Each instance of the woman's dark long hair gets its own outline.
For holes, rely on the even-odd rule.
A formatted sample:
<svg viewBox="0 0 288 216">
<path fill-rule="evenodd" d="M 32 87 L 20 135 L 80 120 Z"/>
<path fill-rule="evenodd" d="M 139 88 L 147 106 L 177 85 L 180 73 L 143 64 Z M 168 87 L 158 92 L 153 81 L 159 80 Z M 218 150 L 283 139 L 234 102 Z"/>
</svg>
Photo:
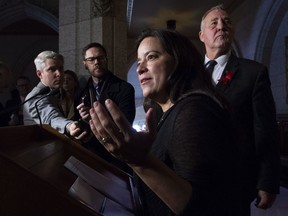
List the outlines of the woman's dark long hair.
<svg viewBox="0 0 288 216">
<path fill-rule="evenodd" d="M 164 49 L 169 55 L 173 57 L 177 65 L 175 70 L 169 78 L 170 98 L 171 102 L 175 103 L 176 101 L 184 95 L 194 90 L 202 90 L 216 96 L 217 99 L 223 102 L 223 96 L 219 95 L 216 89 L 213 85 L 211 76 L 206 70 L 204 66 L 204 60 L 200 53 L 190 40 L 176 31 L 167 29 L 158 30 L 148 29 L 144 31 L 139 37 L 136 44 L 137 50 L 142 40 L 147 37 L 153 37 L 158 38 L 161 44 Z"/>
</svg>

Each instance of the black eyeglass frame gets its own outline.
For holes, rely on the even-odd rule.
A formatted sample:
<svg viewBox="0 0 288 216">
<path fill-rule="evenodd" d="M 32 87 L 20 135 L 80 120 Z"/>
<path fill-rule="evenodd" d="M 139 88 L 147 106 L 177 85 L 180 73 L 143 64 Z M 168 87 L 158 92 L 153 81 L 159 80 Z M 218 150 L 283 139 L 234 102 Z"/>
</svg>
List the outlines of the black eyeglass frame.
<svg viewBox="0 0 288 216">
<path fill-rule="evenodd" d="M 101 56 L 93 57 L 89 57 L 84 59 L 84 61 L 88 62 L 89 63 L 94 63 L 95 61 L 96 60 L 100 62 L 108 60 L 107 59 L 107 57 L 103 55 L 99 55 Z"/>
</svg>

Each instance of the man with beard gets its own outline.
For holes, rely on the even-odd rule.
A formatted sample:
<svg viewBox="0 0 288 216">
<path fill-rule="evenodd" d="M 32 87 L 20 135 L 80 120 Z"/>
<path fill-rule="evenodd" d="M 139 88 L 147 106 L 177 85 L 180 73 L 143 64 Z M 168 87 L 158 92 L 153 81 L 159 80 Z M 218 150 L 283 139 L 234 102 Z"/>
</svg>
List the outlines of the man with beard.
<svg viewBox="0 0 288 216">
<path fill-rule="evenodd" d="M 221 4 L 210 9 L 203 15 L 201 23 L 201 30 L 199 33 L 200 40 L 205 44 L 206 53 L 205 58 L 205 63 L 209 72 L 212 59 L 214 69 L 211 70 L 213 82 L 220 91 L 222 91 L 230 103 L 236 127 L 239 153 L 240 157 L 239 162 L 241 172 L 239 174 L 239 191 L 235 196 L 239 198 L 239 208 L 235 210 L 235 215 L 244 216 L 250 215 L 250 204 L 256 198 L 255 206 L 262 209 L 267 209 L 272 206 L 279 191 L 279 148 L 277 134 L 276 112 L 271 87 L 268 70 L 264 65 L 252 60 L 240 58 L 233 54 L 231 45 L 233 40 L 234 32 L 232 22 L 229 15 Z"/>
<path fill-rule="evenodd" d="M 34 96 L 40 93 L 45 88 L 49 87 L 48 92 L 54 90 L 58 89 L 62 86 L 63 82 L 64 72 L 63 68 L 64 63 L 64 59 L 62 55 L 52 51 L 43 51 L 36 57 L 34 61 L 36 68 L 36 75 L 39 77 L 40 81 L 25 98 L 26 100 L 32 97 L 35 97 L 24 104 L 23 113 L 24 125 L 41 124 L 48 124 L 52 127 L 60 132 L 60 133 L 69 135 L 74 137 L 77 139 L 82 139 L 86 137 L 87 131 L 83 130 L 80 126 L 79 122 L 70 120 L 64 117 L 61 107 L 61 105 L 59 93 L 40 99 L 43 95 Z M 36 101 L 37 103 L 37 109 L 36 106 Z"/>
<path fill-rule="evenodd" d="M 105 99 L 110 99 L 114 101 L 125 115 L 132 126 L 134 120 L 136 111 L 135 104 L 135 94 L 134 87 L 129 83 L 115 76 L 112 72 L 108 70 L 108 61 L 106 49 L 100 44 L 95 42 L 89 44 L 83 48 L 82 53 L 84 67 L 89 72 L 90 76 L 85 87 L 80 93 L 79 104 L 77 108 L 79 111 L 79 119 L 85 119 L 82 124 L 86 124 L 89 127 L 88 123 L 90 119 L 89 111 L 93 106 L 93 102 L 98 101 L 104 105 Z M 128 173 L 131 171 L 129 167 L 109 154 L 99 141 L 94 136 L 87 142 L 83 143 L 84 146 L 101 157 Z"/>
</svg>

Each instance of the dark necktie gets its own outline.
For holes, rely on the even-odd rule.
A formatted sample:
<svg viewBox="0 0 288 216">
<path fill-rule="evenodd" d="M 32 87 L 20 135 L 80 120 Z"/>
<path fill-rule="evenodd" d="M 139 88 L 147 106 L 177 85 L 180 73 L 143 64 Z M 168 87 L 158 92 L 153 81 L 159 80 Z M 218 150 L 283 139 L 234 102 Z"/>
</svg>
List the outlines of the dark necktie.
<svg viewBox="0 0 288 216">
<path fill-rule="evenodd" d="M 99 84 L 97 84 L 95 89 L 96 91 L 96 99 L 99 100 L 100 96 L 100 88 Z"/>
<path fill-rule="evenodd" d="M 214 68 L 217 63 L 218 62 L 214 60 L 210 60 L 206 65 L 206 70 L 212 75 Z"/>
</svg>

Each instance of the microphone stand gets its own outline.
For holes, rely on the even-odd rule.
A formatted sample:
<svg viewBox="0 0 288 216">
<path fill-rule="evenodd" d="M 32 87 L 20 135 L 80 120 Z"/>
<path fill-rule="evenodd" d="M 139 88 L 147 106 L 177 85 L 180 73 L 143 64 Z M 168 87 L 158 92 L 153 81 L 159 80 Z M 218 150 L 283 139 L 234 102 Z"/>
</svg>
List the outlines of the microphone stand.
<svg viewBox="0 0 288 216">
<path fill-rule="evenodd" d="M 7 109 L 5 109 L 0 112 L 0 116 L 4 115 L 5 114 L 9 113 L 17 109 L 21 106 L 25 104 L 27 102 L 31 100 L 40 95 L 46 94 L 50 92 L 50 88 L 49 87 L 45 87 L 41 89 L 38 93 L 31 97 L 25 100 L 25 101 L 18 105 L 11 107 Z"/>
<path fill-rule="evenodd" d="M 35 106 L 37 114 L 39 120 L 40 130 L 41 138 L 43 134 L 42 133 L 42 122 L 39 111 L 37 104 L 37 102 L 41 100 L 41 99 L 45 97 L 41 97 L 40 99 L 35 102 Z"/>
<path fill-rule="evenodd" d="M 38 107 L 38 102 L 46 97 L 52 96 L 58 94 L 60 90 L 58 89 L 54 89 L 52 90 L 47 94 L 38 99 L 35 103 L 35 106 L 37 114 L 39 120 L 40 128 L 40 132 L 42 138 L 43 132 L 43 128 L 42 121 Z"/>
</svg>

